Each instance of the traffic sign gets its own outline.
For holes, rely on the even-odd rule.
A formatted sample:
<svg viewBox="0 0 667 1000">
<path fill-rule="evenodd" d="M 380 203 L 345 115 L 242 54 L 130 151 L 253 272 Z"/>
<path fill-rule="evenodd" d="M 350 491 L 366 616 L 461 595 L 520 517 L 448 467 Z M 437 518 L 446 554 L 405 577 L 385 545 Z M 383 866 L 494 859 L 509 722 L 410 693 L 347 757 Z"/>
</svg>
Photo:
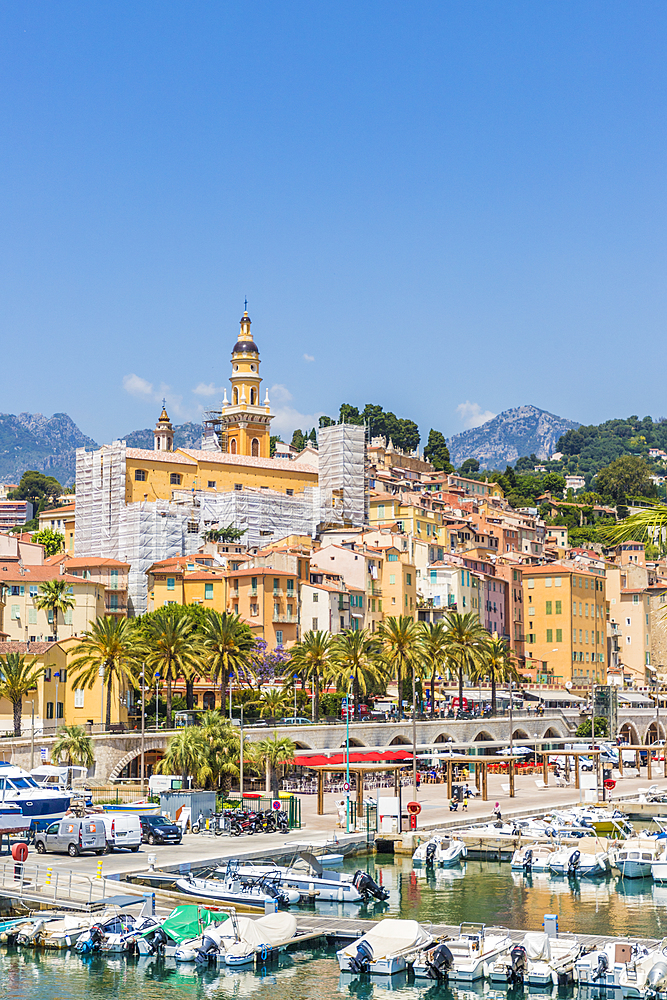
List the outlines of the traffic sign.
<svg viewBox="0 0 667 1000">
<path fill-rule="evenodd" d="M 345 792 L 349 792 L 350 790 L 350 783 L 346 782 L 345 782 L 343 787 Z"/>
<path fill-rule="evenodd" d="M 347 696 L 342 698 L 341 707 L 343 708 L 347 708 L 348 702 Z"/>
<path fill-rule="evenodd" d="M 280 800 L 273 800 L 272 803 L 272 809 L 275 811 L 280 811 L 282 807 Z"/>
</svg>

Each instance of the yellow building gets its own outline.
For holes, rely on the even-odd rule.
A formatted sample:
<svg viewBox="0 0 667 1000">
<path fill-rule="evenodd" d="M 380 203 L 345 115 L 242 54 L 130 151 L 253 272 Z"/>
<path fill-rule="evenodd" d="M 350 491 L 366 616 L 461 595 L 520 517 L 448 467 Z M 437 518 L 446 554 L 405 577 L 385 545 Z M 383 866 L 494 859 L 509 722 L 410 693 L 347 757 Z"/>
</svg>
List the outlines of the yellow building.
<svg viewBox="0 0 667 1000">
<path fill-rule="evenodd" d="M 288 647 L 294 645 L 298 638 L 299 606 L 299 580 L 297 574 L 265 567 L 257 567 L 228 572 L 227 610 L 241 616 L 252 628 L 257 630 L 257 636 L 265 641 L 271 650 L 277 646 Z"/>
<path fill-rule="evenodd" d="M 64 535 L 64 547 L 66 552 L 72 554 L 74 550 L 75 512 L 75 500 L 70 503 L 42 511 L 39 515 L 39 530 L 50 529 Z"/>
<path fill-rule="evenodd" d="M 155 563 L 148 569 L 148 611 L 175 604 L 199 604 L 222 613 L 227 610 L 227 579 L 223 572 L 213 568 L 213 558 L 209 555 L 204 554 L 190 557 L 176 557 Z"/>
<path fill-rule="evenodd" d="M 550 565 L 522 567 L 523 597 L 526 630 L 524 646 L 526 657 L 545 661 L 549 671 L 578 687 L 584 688 L 592 683 L 606 683 L 607 654 L 606 649 L 606 581 L 604 576 L 555 563 Z"/>
<path fill-rule="evenodd" d="M 372 527 L 393 524 L 399 524 L 399 531 L 412 535 L 429 544 L 443 547 L 445 538 L 442 513 L 438 510 L 433 510 L 418 504 L 402 501 L 399 496 L 391 494 L 375 494 L 369 500 L 369 522 Z"/>
<path fill-rule="evenodd" d="M 22 565 L 8 563 L 3 564 L 0 585 L 3 589 L 5 602 L 4 631 L 11 640 L 35 642 L 49 641 L 56 635 L 60 639 L 83 634 L 97 618 L 105 615 L 105 587 L 91 579 L 83 579 L 68 573 L 60 573 L 62 566 L 42 565 Z M 58 614 L 55 621 L 53 612 L 37 608 L 37 603 L 40 593 L 40 584 L 54 580 L 65 581 L 68 594 L 74 598 L 74 607 Z"/>
<path fill-rule="evenodd" d="M 273 415 L 270 409 L 267 389 L 264 403 L 260 406 L 260 385 L 262 380 L 259 374 L 260 364 L 259 352 L 251 332 L 251 321 L 246 310 L 240 322 L 240 333 L 232 352 L 231 405 L 227 400 L 226 391 L 222 406 L 221 425 L 223 450 L 233 455 L 244 455 L 259 458 L 270 458 L 270 425 Z"/>
<path fill-rule="evenodd" d="M 416 616 L 417 591 L 416 568 L 408 554 L 392 544 L 379 543 L 377 547 L 383 556 L 382 585 L 383 617 L 403 615 Z"/>
<path fill-rule="evenodd" d="M 24 697 L 22 705 L 22 735 L 30 735 L 34 708 L 35 731 L 45 735 L 53 735 L 60 726 L 66 725 L 93 726 L 96 732 L 106 717 L 106 687 L 103 693 L 99 676 L 95 676 L 91 689 L 75 688 L 71 678 L 71 663 L 76 657 L 75 651 L 80 642 L 80 638 L 69 638 L 54 642 L 0 642 L 0 656 L 12 652 L 26 657 L 27 664 L 34 660 L 35 666 L 44 671 L 35 688 Z M 114 684 L 111 700 L 111 725 L 126 725 L 128 718 L 127 707 L 128 691 L 123 687 L 120 691 Z M 0 731 L 13 733 L 13 707 L 7 699 L 0 699 Z"/>
</svg>

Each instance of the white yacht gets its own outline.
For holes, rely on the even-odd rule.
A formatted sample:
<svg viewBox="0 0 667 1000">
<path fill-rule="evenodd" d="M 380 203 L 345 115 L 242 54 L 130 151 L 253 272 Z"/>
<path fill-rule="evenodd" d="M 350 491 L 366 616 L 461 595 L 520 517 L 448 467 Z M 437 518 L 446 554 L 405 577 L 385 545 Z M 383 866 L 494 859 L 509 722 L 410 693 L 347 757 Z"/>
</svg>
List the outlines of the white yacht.
<svg viewBox="0 0 667 1000">
<path fill-rule="evenodd" d="M 19 806 L 24 817 L 29 819 L 31 829 L 44 828 L 53 821 L 61 819 L 69 807 L 71 799 L 71 793 L 57 789 L 41 787 L 29 772 L 17 766 L 0 761 L 0 805 Z"/>
<path fill-rule="evenodd" d="M 471 982 L 485 977 L 490 964 L 511 945 L 511 939 L 508 932 L 503 928 L 492 929 L 489 933 L 483 924 L 466 923 L 459 925 L 459 937 L 445 939 L 421 951 L 413 964 L 414 977 L 438 980 Z"/>
<path fill-rule="evenodd" d="M 175 885 L 179 891 L 186 894 L 209 899 L 218 903 L 236 906 L 242 905 L 264 908 L 267 902 L 278 901 L 278 905 L 287 906 L 299 902 L 301 895 L 299 891 L 282 885 L 279 879 L 265 876 L 251 880 L 244 880 L 236 876 L 227 877 L 223 879 L 204 879 L 189 875 L 175 880 Z"/>
<path fill-rule="evenodd" d="M 369 973 L 390 976 L 403 971 L 412 963 L 417 955 L 431 944 L 433 940 L 432 935 L 416 921 L 390 918 L 385 918 L 379 922 L 366 934 L 337 952 L 340 971 L 361 974 Z"/>
</svg>

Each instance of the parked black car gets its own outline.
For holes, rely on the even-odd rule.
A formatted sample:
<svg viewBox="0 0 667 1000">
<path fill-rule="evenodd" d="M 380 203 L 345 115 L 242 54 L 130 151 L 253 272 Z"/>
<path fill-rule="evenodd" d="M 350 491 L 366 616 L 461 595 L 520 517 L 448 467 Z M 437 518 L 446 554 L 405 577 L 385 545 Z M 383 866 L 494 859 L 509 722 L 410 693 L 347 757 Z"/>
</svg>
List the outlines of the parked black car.
<svg viewBox="0 0 667 1000">
<path fill-rule="evenodd" d="M 139 816 L 141 827 L 142 841 L 150 845 L 159 844 L 180 844 L 182 840 L 182 833 L 181 828 L 162 815 L 143 814 Z"/>
</svg>

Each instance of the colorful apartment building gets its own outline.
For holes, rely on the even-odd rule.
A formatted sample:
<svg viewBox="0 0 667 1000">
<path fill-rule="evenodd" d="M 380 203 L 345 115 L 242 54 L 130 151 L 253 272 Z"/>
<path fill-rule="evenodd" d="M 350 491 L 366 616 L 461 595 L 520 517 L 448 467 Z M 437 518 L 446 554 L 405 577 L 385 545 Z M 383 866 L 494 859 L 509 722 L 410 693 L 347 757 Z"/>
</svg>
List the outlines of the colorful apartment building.
<svg viewBox="0 0 667 1000">
<path fill-rule="evenodd" d="M 83 557 L 76 558 L 63 553 L 45 559 L 45 565 L 63 567 L 63 572 L 98 584 L 104 588 L 105 602 L 105 614 L 116 616 L 128 616 L 128 575 L 130 568 L 129 563 L 107 558 Z"/>
<path fill-rule="evenodd" d="M 39 515 L 39 529 L 43 530 L 48 528 L 63 535 L 65 551 L 70 554 L 74 553 L 75 530 L 75 501 L 42 511 Z"/>
<path fill-rule="evenodd" d="M 66 573 L 60 573 L 60 567 L 47 566 L 21 566 L 3 561 L 0 565 L 0 578 L 5 600 L 4 630 L 10 640 L 42 642 L 82 635 L 97 618 L 105 615 L 105 589 L 101 584 Z M 36 607 L 41 584 L 52 580 L 64 581 L 67 585 L 67 593 L 75 599 L 74 608 L 56 614 Z"/>
<path fill-rule="evenodd" d="M 607 652 L 606 633 L 607 608 L 606 581 L 605 576 L 555 563 L 548 565 L 523 567 L 523 602 L 526 622 L 525 643 L 526 657 L 544 661 L 551 672 L 578 687 L 583 688 L 593 683 L 606 683 Z"/>
</svg>

